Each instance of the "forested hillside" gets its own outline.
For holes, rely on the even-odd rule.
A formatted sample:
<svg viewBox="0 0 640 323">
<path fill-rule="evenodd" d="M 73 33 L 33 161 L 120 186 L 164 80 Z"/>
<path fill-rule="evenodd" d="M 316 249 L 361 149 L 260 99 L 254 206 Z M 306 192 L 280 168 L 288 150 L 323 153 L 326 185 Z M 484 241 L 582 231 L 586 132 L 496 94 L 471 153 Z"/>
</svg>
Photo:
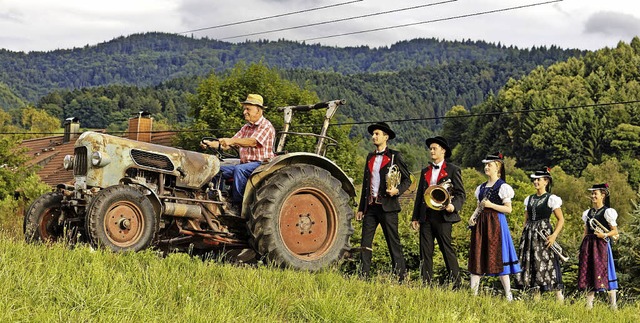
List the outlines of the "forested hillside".
<svg viewBox="0 0 640 323">
<path fill-rule="evenodd" d="M 613 158 L 619 159 L 630 176 L 629 181 L 636 188 L 640 183 L 640 62 L 640 38 L 635 37 L 630 44 L 621 43 L 614 49 L 604 49 L 589 53 L 582 59 L 573 58 L 546 68 L 539 67 L 520 80 L 510 80 L 503 89 L 472 109 L 471 113 L 485 115 L 469 118 L 447 119 L 443 131 L 460 146 L 454 151 L 454 158 L 464 165 L 477 165 L 487 152 L 500 151 L 517 159 L 519 167 L 532 169 L 544 166 L 560 166 L 570 174 L 579 176 L 589 164 L 596 165 Z M 459 108 L 449 114 L 462 117 L 470 112 Z M 532 110 L 524 113 L 517 113 L 524 110 Z"/>
<path fill-rule="evenodd" d="M 553 62 L 565 60 L 569 57 L 581 55 L 581 51 L 549 48 L 520 49 L 482 42 L 452 42 L 433 39 L 419 39 L 401 42 L 389 47 L 376 48 L 362 47 L 339 48 L 293 42 L 284 40 L 275 42 L 263 41 L 233 44 L 214 40 L 189 38 L 172 34 L 146 33 L 122 37 L 101 44 L 75 49 L 25 53 L 0 50 L 0 82 L 5 82 L 14 93 L 25 100 L 33 102 L 55 89 L 73 89 L 114 84 L 127 84 L 139 86 L 151 86 L 178 77 L 208 74 L 212 71 L 220 72 L 235 66 L 240 60 L 248 63 L 260 61 L 269 66 L 281 69 L 304 69 L 345 74 L 387 72 L 413 69 L 464 61 L 505 62 L 513 67 L 505 67 L 505 71 L 515 74 L 515 71 L 527 71 L 538 65 L 547 66 Z"/>
</svg>

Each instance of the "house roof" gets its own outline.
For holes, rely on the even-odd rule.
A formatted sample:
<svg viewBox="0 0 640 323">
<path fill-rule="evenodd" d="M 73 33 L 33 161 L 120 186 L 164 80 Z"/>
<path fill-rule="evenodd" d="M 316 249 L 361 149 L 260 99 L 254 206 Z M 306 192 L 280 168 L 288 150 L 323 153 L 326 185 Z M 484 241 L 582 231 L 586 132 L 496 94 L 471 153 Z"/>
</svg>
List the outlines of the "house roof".
<svg viewBox="0 0 640 323">
<path fill-rule="evenodd" d="M 68 142 L 63 142 L 64 135 L 24 140 L 21 144 L 21 148 L 26 148 L 26 153 L 29 158 L 25 165 L 38 165 L 39 169 L 37 173 L 43 182 L 53 187 L 61 183 L 72 184 L 74 179 L 73 175 L 73 171 L 63 169 L 63 162 L 64 156 L 74 154 L 75 138 Z M 164 132 L 154 132 L 151 139 L 152 143 L 168 146 L 172 146 L 172 142 L 175 132 L 169 131 Z M 104 130 L 98 130 L 98 132 L 104 132 Z"/>
</svg>

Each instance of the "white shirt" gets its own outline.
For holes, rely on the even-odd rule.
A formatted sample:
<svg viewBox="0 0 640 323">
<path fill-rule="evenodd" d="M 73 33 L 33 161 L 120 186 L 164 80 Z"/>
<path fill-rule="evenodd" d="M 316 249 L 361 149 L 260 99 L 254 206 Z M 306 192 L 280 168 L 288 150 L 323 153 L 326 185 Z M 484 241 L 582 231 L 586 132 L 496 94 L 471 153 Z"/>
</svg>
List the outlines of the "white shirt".
<svg viewBox="0 0 640 323">
<path fill-rule="evenodd" d="M 561 207 L 562 203 L 562 202 L 561 198 L 556 195 L 551 194 L 548 199 L 547 206 L 552 210 L 554 210 Z M 527 196 L 524 201 L 525 208 L 525 210 L 528 204 L 530 196 Z"/>
<path fill-rule="evenodd" d="M 373 166 L 371 180 L 371 194 L 373 197 L 377 197 L 380 184 L 380 173 L 379 173 L 383 158 L 383 155 L 376 155 Z"/>
<path fill-rule="evenodd" d="M 610 226 L 616 227 L 618 226 L 616 221 L 617 221 L 618 214 L 616 210 L 612 208 L 607 208 L 605 211 L 604 216 Z M 589 217 L 588 216 L 591 209 L 590 209 L 583 211 L 582 219 L 586 224 L 587 222 Z"/>
<path fill-rule="evenodd" d="M 498 190 L 498 195 L 501 199 L 503 204 L 510 203 L 512 199 L 515 195 L 515 193 L 513 189 L 509 184 L 505 183 L 500 186 L 499 192 Z M 480 185 L 476 188 L 475 192 L 475 196 L 477 200 L 479 197 L 481 185 Z"/>
<path fill-rule="evenodd" d="M 437 180 L 439 176 L 440 172 L 441 169 L 444 162 L 444 160 L 442 160 L 442 161 L 436 164 L 435 162 L 434 165 L 438 166 L 437 170 L 436 168 L 432 166 L 432 170 L 429 186 L 437 185 Z"/>
</svg>

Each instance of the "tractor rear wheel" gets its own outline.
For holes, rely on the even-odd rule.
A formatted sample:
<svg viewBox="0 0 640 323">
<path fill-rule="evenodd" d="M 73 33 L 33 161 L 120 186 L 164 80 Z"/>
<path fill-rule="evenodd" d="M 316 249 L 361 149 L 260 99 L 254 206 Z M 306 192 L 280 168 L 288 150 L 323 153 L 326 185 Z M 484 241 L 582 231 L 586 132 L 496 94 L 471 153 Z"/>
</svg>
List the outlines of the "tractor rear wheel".
<svg viewBox="0 0 640 323">
<path fill-rule="evenodd" d="M 328 171 L 314 165 L 294 165 L 281 168 L 275 172 L 257 188 L 255 202 L 252 207 L 250 227 L 256 250 L 269 262 L 278 266 L 313 271 L 323 268 L 340 259 L 349 248 L 349 239 L 353 231 L 351 224 L 353 212 L 349 205 L 349 196 L 342 188 L 340 181 L 332 176 Z"/>
<path fill-rule="evenodd" d="M 25 215 L 23 225 L 23 230 L 26 242 L 30 243 L 38 241 L 49 242 L 54 242 L 63 237 L 64 231 L 64 227 L 59 221 L 61 214 L 61 204 L 63 197 L 61 193 L 57 192 L 50 192 L 38 197 L 30 206 Z"/>
<path fill-rule="evenodd" d="M 115 185 L 102 190 L 95 196 L 87 211 L 87 231 L 94 247 L 104 247 L 116 251 L 138 251 L 148 248 L 152 243 L 158 231 L 158 224 L 153 206 L 149 199 L 136 187 L 127 185 Z"/>
</svg>

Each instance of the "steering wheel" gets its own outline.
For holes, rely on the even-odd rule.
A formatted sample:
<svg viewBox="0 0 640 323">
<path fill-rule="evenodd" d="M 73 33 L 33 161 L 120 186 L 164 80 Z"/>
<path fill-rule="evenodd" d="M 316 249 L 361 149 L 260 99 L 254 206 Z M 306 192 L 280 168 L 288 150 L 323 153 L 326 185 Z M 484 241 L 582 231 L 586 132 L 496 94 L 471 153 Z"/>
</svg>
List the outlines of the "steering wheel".
<svg viewBox="0 0 640 323">
<path fill-rule="evenodd" d="M 202 137 L 200 144 L 206 146 L 206 150 L 211 150 L 220 160 L 224 160 L 226 158 L 239 158 L 239 151 L 237 147 L 231 145 L 231 149 L 232 153 L 226 152 L 225 150 L 221 149 L 219 145 L 218 144 L 218 148 L 214 148 L 204 143 L 205 140 L 211 141 L 215 141 L 219 142 L 219 139 L 215 137 Z"/>
</svg>

